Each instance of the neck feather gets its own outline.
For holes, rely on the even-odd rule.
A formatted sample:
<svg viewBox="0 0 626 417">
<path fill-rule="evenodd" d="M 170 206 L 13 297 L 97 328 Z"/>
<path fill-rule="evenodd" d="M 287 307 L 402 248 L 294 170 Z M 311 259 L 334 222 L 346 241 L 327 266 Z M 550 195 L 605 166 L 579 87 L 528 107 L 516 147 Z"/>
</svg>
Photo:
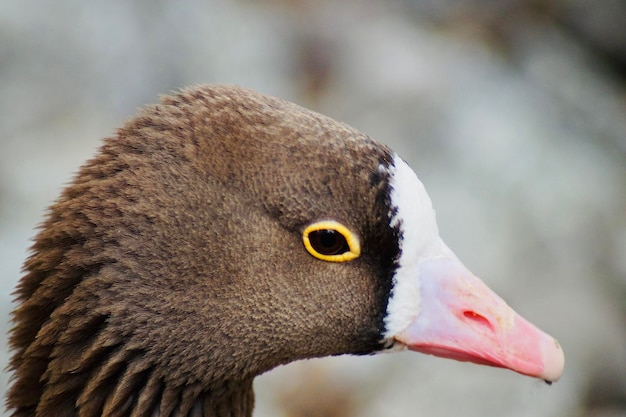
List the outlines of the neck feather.
<svg viewBox="0 0 626 417">
<path fill-rule="evenodd" d="M 67 315 L 58 314 L 43 327 L 36 338 L 25 350 L 26 355 L 16 355 L 13 359 L 14 383 L 7 397 L 7 406 L 13 410 L 13 417 L 73 416 L 88 417 L 168 417 L 172 416 L 209 417 L 248 417 L 252 415 L 254 399 L 252 387 L 252 378 L 198 380 L 182 369 L 171 369 L 161 366 L 145 347 L 133 346 L 119 329 L 107 326 L 107 320 L 96 313 L 97 309 L 85 304 L 79 304 L 90 308 Z M 73 329 L 63 333 L 60 329 Z"/>
<path fill-rule="evenodd" d="M 204 384 L 169 380 L 167 372 L 148 366 L 143 356 L 137 352 L 120 348 L 111 350 L 106 355 L 102 363 L 95 364 L 90 371 L 84 369 L 67 372 L 60 363 L 53 360 L 44 376 L 47 381 L 37 398 L 32 397 L 20 405 L 15 404 L 26 397 L 23 392 L 17 392 L 15 386 L 9 396 L 9 405 L 14 407 L 13 417 L 37 416 L 126 417 L 169 417 L 173 416 L 206 417 L 251 417 L 254 403 L 252 379 L 241 381 L 228 381 L 208 387 Z"/>
</svg>

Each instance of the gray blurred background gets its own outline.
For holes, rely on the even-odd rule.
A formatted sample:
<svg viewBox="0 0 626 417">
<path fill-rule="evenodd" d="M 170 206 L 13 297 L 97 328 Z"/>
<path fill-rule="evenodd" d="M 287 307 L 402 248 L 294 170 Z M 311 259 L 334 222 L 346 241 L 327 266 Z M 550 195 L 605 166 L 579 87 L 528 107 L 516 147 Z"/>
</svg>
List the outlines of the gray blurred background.
<svg viewBox="0 0 626 417">
<path fill-rule="evenodd" d="M 143 104 L 155 102 L 160 94 L 195 83 L 234 83 L 288 99 L 346 122 L 396 149 L 414 167 L 434 201 L 443 238 L 466 264 L 523 315 L 559 339 L 567 356 L 563 379 L 551 387 L 511 372 L 407 353 L 359 358 L 346 357 L 309 361 L 282 367 L 257 379 L 257 416 L 339 417 L 362 416 L 626 417 L 626 2 L 622 0 L 549 0 L 261 1 L 55 1 L 3 0 L 0 4 L 0 258 L 2 335 L 8 328 L 11 295 L 36 226 L 45 210 L 84 160 L 94 154 L 102 138 L 110 135 Z M 0 390 L 6 390 L 8 374 L 0 375 Z M 3 335 L 2 366 L 8 359 Z"/>
</svg>

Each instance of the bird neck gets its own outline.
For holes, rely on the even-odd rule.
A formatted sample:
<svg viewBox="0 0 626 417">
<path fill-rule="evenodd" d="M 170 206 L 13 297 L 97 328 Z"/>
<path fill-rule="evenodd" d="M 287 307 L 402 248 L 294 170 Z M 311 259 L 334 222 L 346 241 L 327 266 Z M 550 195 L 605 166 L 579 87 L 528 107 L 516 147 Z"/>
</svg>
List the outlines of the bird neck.
<svg viewBox="0 0 626 417">
<path fill-rule="evenodd" d="M 252 379 L 247 383 L 242 384 L 235 388 L 230 389 L 226 392 L 207 392 L 199 396 L 193 406 L 186 415 L 190 417 L 252 417 L 254 402 L 254 395 L 252 385 Z"/>
<path fill-rule="evenodd" d="M 15 386 L 9 396 L 8 405 L 15 408 L 14 417 L 42 416 L 49 415 L 104 417 L 110 416 L 165 417 L 177 416 L 182 417 L 251 417 L 254 405 L 254 396 L 252 378 L 241 381 L 229 381 L 208 386 L 200 383 L 183 384 L 167 382 L 162 378 L 151 378 L 138 374 L 121 380 L 107 379 L 97 382 L 85 380 L 83 375 L 65 374 L 64 380 L 46 389 L 43 393 L 32 390 L 18 398 Z M 136 384 L 138 379 L 143 379 L 142 383 Z"/>
<path fill-rule="evenodd" d="M 136 414 L 148 417 L 169 417 L 173 416 L 188 417 L 252 417 L 254 405 L 254 396 L 252 379 L 247 381 L 237 382 L 230 381 L 217 386 L 201 389 L 198 385 L 192 384 L 176 388 L 166 386 L 161 388 L 162 393 L 160 397 L 151 409 L 144 409 L 144 413 Z M 133 403 L 139 393 L 134 393 L 128 397 L 126 404 L 129 405 Z M 126 412 L 118 415 L 135 415 L 135 411 L 131 405 Z M 138 392 L 150 391 L 150 387 L 146 386 Z"/>
<path fill-rule="evenodd" d="M 252 417 L 254 405 L 254 393 L 251 379 L 243 382 L 228 382 L 213 388 L 200 389 L 197 385 L 192 384 L 177 388 L 163 387 L 161 396 L 151 408 L 146 408 L 136 415 L 150 417 L 169 417 L 173 416 L 188 417 Z M 140 401 L 139 397 L 143 391 L 150 391 L 150 387 L 146 386 L 137 393 L 131 394 L 124 403 L 130 407 L 120 414 L 113 413 L 108 414 L 105 406 L 102 416 L 117 415 L 126 416 L 134 415 L 138 410 L 132 408 L 133 403 L 137 406 Z M 120 412 L 120 409 L 110 411 Z"/>
</svg>

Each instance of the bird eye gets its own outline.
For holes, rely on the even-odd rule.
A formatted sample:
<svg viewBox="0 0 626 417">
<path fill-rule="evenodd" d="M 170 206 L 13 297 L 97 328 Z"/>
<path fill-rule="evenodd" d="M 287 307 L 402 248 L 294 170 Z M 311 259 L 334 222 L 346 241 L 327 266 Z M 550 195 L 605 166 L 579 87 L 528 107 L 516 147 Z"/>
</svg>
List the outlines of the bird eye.
<svg viewBox="0 0 626 417">
<path fill-rule="evenodd" d="M 310 254 L 320 259 L 333 262 L 342 262 L 352 260 L 360 255 L 360 244 L 357 237 L 345 226 L 335 221 L 320 221 L 310 225 L 303 231 L 303 240 L 305 247 Z"/>
<path fill-rule="evenodd" d="M 345 237 L 335 230 L 329 229 L 312 231 L 309 235 L 309 240 L 313 248 L 318 252 L 324 255 L 335 255 L 350 251 Z"/>
</svg>

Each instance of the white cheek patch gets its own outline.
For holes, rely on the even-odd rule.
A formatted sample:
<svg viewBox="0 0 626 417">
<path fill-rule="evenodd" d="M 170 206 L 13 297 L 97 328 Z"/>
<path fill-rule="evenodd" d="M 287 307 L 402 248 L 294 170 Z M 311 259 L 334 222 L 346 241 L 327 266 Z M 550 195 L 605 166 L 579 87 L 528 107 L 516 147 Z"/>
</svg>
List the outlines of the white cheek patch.
<svg viewBox="0 0 626 417">
<path fill-rule="evenodd" d="M 437 247 L 440 240 L 434 212 L 431 201 L 423 185 L 419 180 L 414 172 L 399 156 L 394 155 L 393 164 L 387 169 L 390 175 L 390 182 L 391 190 L 390 197 L 392 209 L 390 225 L 399 228 L 400 232 L 399 244 L 400 254 L 398 265 L 393 278 L 393 282 L 385 319 L 385 338 L 390 338 L 407 328 L 418 316 L 420 309 L 420 284 L 418 262 L 426 257 Z"/>
</svg>

